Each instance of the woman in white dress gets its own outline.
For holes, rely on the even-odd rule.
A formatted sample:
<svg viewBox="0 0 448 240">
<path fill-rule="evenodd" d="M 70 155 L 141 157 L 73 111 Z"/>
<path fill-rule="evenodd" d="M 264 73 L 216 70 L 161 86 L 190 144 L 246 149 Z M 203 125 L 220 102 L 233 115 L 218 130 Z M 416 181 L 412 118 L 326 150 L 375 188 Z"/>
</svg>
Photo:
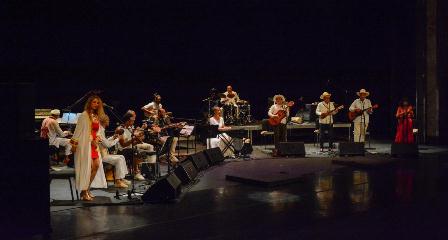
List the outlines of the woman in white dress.
<svg viewBox="0 0 448 240">
<path fill-rule="evenodd" d="M 95 95 L 91 95 L 87 100 L 83 112 L 78 119 L 74 134 L 71 140 L 72 148 L 72 152 L 74 152 L 76 179 L 76 188 L 81 191 L 81 200 L 86 201 L 92 201 L 94 196 L 91 194 L 90 189 L 93 181 L 99 168 L 102 170 L 101 154 L 99 154 L 99 138 L 97 134 L 100 128 L 99 119 L 105 115 L 101 98 Z M 105 179 L 99 179 L 98 184 L 95 184 L 95 187 L 106 188 L 107 186 Z"/>
<path fill-rule="evenodd" d="M 209 124 L 212 125 L 218 125 L 218 131 L 222 131 L 220 132 L 226 131 L 231 129 L 231 127 L 228 127 L 224 125 L 224 120 L 222 116 L 221 118 L 221 109 L 218 107 L 214 107 L 213 110 L 214 115 L 209 119 Z M 208 148 L 213 148 L 218 147 L 222 150 L 226 149 L 226 145 L 224 142 L 223 138 L 230 142 L 231 141 L 231 137 L 225 133 L 220 133 L 219 135 L 214 138 L 211 138 L 207 139 L 207 144 Z M 227 150 L 223 153 L 224 157 L 234 157 L 234 155 L 231 149 L 227 148 Z"/>
</svg>

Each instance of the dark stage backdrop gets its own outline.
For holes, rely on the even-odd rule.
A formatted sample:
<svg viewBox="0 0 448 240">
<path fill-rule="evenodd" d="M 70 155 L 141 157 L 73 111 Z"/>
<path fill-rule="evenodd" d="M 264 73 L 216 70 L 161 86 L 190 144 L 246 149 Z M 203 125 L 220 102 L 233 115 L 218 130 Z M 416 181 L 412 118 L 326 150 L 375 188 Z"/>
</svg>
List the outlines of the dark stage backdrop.
<svg viewBox="0 0 448 240">
<path fill-rule="evenodd" d="M 80 4 L 52 6 L 51 14 L 42 16 L 35 13 L 48 8 L 37 4 L 21 15 L 7 20 L 14 26 L 7 29 L 18 38 L 11 40 L 4 50 L 2 79 L 23 79 L 37 81 L 37 106 L 65 108 L 90 89 L 103 89 L 103 97 L 108 104 L 115 106 L 120 116 L 127 108 L 138 109 L 149 101 L 154 92 L 162 93 L 164 105 L 178 117 L 200 118 L 201 100 L 207 97 L 210 88 L 215 87 L 224 91 L 226 85 L 231 84 L 241 97 L 251 102 L 254 118 L 259 119 L 264 118 L 268 107 L 266 99 L 279 92 L 296 101 L 301 95 L 309 102 L 317 101 L 323 91 L 331 91 L 336 102 L 349 105 L 355 97 L 355 92 L 361 88 L 367 88 L 371 93 L 371 99 L 382 106 L 373 120 L 374 133 L 390 137 L 393 133 L 395 124 L 393 115 L 396 104 L 401 96 L 409 96 L 413 100 L 415 89 L 415 2 L 392 0 L 361 1 L 357 0 L 282 1 L 228 1 L 221 3 L 214 1 L 190 1 L 157 3 L 145 1 L 88 1 Z"/>
</svg>

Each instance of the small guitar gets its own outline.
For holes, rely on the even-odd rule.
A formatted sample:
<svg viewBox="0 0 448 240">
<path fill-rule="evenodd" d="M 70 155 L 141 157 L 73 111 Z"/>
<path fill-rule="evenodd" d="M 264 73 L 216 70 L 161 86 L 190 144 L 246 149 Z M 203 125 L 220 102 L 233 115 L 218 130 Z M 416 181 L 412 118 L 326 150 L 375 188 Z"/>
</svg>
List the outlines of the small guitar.
<svg viewBox="0 0 448 240">
<path fill-rule="evenodd" d="M 277 116 L 272 117 L 268 119 L 268 121 L 271 126 L 275 126 L 280 124 L 282 120 L 286 117 L 287 113 L 287 109 L 295 104 L 292 100 L 285 105 L 283 105 L 283 109 L 278 111 L 276 114 Z"/>
<path fill-rule="evenodd" d="M 332 115 L 333 112 L 338 111 L 344 108 L 344 107 L 345 106 L 341 105 L 336 108 L 328 112 L 322 113 L 321 114 L 319 117 L 322 119 L 326 118 L 327 116 Z"/>
<path fill-rule="evenodd" d="M 350 121 L 352 121 L 358 117 L 359 116 L 363 115 L 365 111 L 367 111 L 371 109 L 376 109 L 380 107 L 378 106 L 380 105 L 377 104 L 373 105 L 373 106 L 357 112 L 355 111 L 351 112 L 350 110 L 348 113 L 348 117 Z"/>
</svg>

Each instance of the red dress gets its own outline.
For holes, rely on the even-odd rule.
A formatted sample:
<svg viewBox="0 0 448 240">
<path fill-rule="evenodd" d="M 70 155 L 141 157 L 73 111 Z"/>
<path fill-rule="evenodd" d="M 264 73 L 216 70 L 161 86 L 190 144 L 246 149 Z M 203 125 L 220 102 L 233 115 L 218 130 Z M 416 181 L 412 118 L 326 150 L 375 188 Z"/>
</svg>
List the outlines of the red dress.
<svg viewBox="0 0 448 240">
<path fill-rule="evenodd" d="M 99 131 L 99 122 L 97 121 L 92 121 L 91 130 L 92 139 L 95 139 L 97 135 L 98 129 Z M 97 159 L 99 157 L 99 153 L 97 149 L 97 147 L 92 140 L 91 147 L 91 155 L 92 159 Z"/>
<path fill-rule="evenodd" d="M 413 113 L 412 105 L 407 107 L 398 107 L 396 114 L 396 116 L 398 120 L 397 130 L 395 138 L 395 143 L 414 143 L 413 128 L 413 122 L 412 118 L 414 114 Z"/>
</svg>

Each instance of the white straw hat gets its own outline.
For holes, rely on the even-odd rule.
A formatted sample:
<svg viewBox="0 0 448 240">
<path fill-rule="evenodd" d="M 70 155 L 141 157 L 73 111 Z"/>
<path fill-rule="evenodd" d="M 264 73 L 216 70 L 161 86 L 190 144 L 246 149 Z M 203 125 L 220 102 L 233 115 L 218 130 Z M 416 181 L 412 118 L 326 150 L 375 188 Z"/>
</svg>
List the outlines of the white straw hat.
<svg viewBox="0 0 448 240">
<path fill-rule="evenodd" d="M 51 110 L 50 114 L 53 115 L 58 115 L 59 117 L 60 113 L 60 110 L 58 109 L 54 109 L 52 110 Z"/>
<path fill-rule="evenodd" d="M 357 95 L 360 96 L 360 94 L 366 94 L 367 97 L 368 95 L 369 97 L 370 93 L 364 89 L 361 89 L 358 93 L 357 91 Z"/>
<path fill-rule="evenodd" d="M 327 92 L 326 92 L 322 93 L 322 95 L 320 97 L 320 99 L 324 99 L 324 97 L 329 96 L 330 98 L 331 94 Z"/>
</svg>

